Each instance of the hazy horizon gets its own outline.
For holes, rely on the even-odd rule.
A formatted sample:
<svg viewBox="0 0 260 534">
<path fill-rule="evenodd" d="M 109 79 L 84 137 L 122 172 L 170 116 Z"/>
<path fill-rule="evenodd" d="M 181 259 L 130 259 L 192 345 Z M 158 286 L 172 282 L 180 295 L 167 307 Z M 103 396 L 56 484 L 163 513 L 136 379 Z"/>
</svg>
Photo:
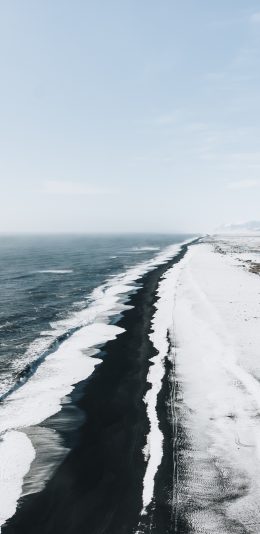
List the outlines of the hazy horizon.
<svg viewBox="0 0 260 534">
<path fill-rule="evenodd" d="M 0 237 L 10 237 L 12 236 L 17 237 L 21 236 L 36 237 L 41 236 L 45 237 L 74 236 L 133 236 L 167 236 L 176 235 L 174 236 L 183 235 L 195 236 L 198 235 L 204 235 L 200 232 L 185 232 L 181 231 L 171 232 L 157 232 L 152 231 L 148 232 L 136 231 L 121 231 L 123 232 L 115 231 L 88 231 L 78 231 L 70 232 L 62 231 L 58 232 L 34 231 L 15 231 L 13 232 L 0 232 Z"/>
<path fill-rule="evenodd" d="M 0 234 L 84 234 L 147 233 L 168 234 L 213 232 L 220 224 L 259 219 L 260 183 L 260 104 L 259 100 L 260 84 L 260 7 L 257 1 L 218 2 L 213 5 L 205 0 L 176 2 L 171 0 L 139 2 L 135 0 L 90 2 L 61 0 L 40 2 L 12 0 L 1 4 L 0 60 L 2 79 L 0 91 L 1 129 L 0 137 L 2 150 L 0 159 L 1 193 Z"/>
</svg>

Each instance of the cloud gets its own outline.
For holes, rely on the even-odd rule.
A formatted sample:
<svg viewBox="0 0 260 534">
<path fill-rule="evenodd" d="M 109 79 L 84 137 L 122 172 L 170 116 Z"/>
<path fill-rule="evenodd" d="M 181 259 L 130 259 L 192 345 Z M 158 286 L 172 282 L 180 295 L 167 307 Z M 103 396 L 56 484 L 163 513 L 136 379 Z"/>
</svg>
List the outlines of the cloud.
<svg viewBox="0 0 260 534">
<path fill-rule="evenodd" d="M 260 12 L 255 12 L 257 13 L 252 14 L 250 18 L 250 21 L 253 23 L 260 24 Z"/>
<path fill-rule="evenodd" d="M 252 180 L 247 179 L 249 180 L 240 180 L 229 183 L 227 187 L 232 190 L 245 189 L 251 189 L 260 187 L 260 180 L 256 180 L 250 179 Z"/>
<path fill-rule="evenodd" d="M 51 180 L 45 182 L 43 186 L 43 192 L 47 194 L 55 195 L 76 196 L 86 195 L 87 196 L 92 196 L 108 194 L 110 191 L 107 189 L 101 187 L 97 187 L 87 184 L 83 182 L 79 182 L 56 180 Z"/>
</svg>

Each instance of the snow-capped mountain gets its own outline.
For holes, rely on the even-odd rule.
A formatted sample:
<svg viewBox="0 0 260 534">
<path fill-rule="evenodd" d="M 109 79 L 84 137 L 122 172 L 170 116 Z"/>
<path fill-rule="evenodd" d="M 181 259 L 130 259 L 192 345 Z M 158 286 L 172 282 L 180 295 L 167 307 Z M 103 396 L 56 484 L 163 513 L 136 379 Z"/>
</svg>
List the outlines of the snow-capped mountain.
<svg viewBox="0 0 260 534">
<path fill-rule="evenodd" d="M 223 233 L 227 234 L 231 233 L 234 234 L 256 233 L 260 233 L 260 221 L 249 221 L 247 222 L 226 224 L 222 225 L 216 229 L 216 233 Z"/>
</svg>

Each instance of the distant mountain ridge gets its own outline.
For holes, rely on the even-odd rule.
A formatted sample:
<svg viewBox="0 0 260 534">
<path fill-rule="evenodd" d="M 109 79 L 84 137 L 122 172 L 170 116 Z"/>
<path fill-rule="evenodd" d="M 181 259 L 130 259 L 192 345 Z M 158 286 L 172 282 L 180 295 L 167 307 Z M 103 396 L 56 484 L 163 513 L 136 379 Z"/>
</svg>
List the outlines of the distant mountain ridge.
<svg viewBox="0 0 260 534">
<path fill-rule="evenodd" d="M 260 221 L 247 221 L 249 222 L 240 223 L 236 223 L 226 224 L 222 225 L 216 229 L 216 233 L 226 233 L 224 234 L 233 233 L 240 234 L 240 233 L 244 234 L 245 233 L 260 233 Z"/>
</svg>

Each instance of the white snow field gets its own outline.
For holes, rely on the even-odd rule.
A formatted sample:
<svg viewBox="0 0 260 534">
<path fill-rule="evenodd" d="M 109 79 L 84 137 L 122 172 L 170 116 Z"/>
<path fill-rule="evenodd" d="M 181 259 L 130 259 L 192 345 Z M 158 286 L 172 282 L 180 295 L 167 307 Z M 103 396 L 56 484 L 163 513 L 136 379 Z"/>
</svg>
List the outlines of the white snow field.
<svg viewBox="0 0 260 534">
<path fill-rule="evenodd" d="M 175 359 L 177 378 L 179 386 L 178 417 L 186 445 L 181 454 L 180 471 L 175 506 L 180 514 L 184 511 L 193 532 L 206 534 L 251 533 L 259 534 L 260 530 L 260 275 L 248 270 L 248 260 L 260 263 L 260 237 L 248 238 L 244 236 L 240 238 L 232 237 L 226 238 L 210 238 L 204 243 L 192 246 L 181 263 L 173 306 L 173 333 L 176 344 Z"/>
</svg>

